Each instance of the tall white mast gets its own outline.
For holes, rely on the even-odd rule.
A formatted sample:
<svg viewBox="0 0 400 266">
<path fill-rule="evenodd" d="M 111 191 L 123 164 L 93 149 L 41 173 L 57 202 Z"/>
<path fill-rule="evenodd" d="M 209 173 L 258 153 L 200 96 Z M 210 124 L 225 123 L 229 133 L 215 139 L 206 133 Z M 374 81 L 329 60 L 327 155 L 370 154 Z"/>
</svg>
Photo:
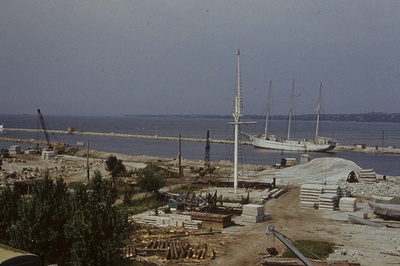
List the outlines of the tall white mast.
<svg viewBox="0 0 400 266">
<path fill-rule="evenodd" d="M 267 101 L 266 118 L 265 126 L 264 137 L 265 141 L 268 137 L 267 138 L 268 127 L 269 114 L 270 108 L 270 97 L 272 84 L 272 80 L 270 80 L 268 95 Z"/>
<path fill-rule="evenodd" d="M 240 50 L 238 50 L 237 57 L 237 95 L 235 99 L 235 112 L 233 113 L 234 121 L 234 175 L 234 191 L 235 195 L 237 193 L 238 183 L 238 157 L 239 135 L 239 129 L 240 119 L 242 115 L 241 112 L 241 89 L 240 68 Z"/>
<path fill-rule="evenodd" d="M 322 80 L 320 83 L 320 89 L 318 102 L 316 112 L 317 110 L 317 114 L 316 131 L 315 138 L 317 141 L 319 128 L 320 112 L 320 108 L 321 110 L 320 106 L 322 91 Z"/>
<path fill-rule="evenodd" d="M 237 193 L 238 183 L 238 160 L 239 138 L 239 125 L 242 124 L 253 124 L 256 122 L 241 122 L 240 120 L 242 116 L 241 109 L 241 89 L 240 68 L 240 50 L 238 50 L 237 57 L 237 94 L 235 98 L 235 109 L 234 113 L 232 113 L 234 119 L 234 123 L 227 123 L 230 124 L 234 124 L 235 128 L 234 139 L 234 191 L 235 195 Z"/>
<path fill-rule="evenodd" d="M 290 138 L 291 124 L 292 113 L 293 109 L 293 105 L 294 89 L 294 80 L 293 78 L 292 85 L 291 94 L 289 108 L 289 114 L 288 125 L 287 140 L 291 139 Z"/>
</svg>

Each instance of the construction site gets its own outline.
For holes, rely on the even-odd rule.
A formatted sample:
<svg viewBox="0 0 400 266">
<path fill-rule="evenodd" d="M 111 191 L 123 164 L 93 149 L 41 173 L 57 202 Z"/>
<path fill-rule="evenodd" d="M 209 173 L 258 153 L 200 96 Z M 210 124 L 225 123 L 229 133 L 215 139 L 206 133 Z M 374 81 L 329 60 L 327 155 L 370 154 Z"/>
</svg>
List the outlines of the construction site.
<svg viewBox="0 0 400 266">
<path fill-rule="evenodd" d="M 292 243 L 303 239 L 335 243 L 335 248 L 328 258 L 315 258 L 311 260 L 312 265 L 372 265 L 384 259 L 388 263 L 396 263 L 399 254 L 400 243 L 397 239 L 399 225 L 396 221 L 384 219 L 375 215 L 366 203 L 378 197 L 387 199 L 399 194 L 400 190 L 397 179 L 393 177 L 383 177 L 369 169 L 362 169 L 352 162 L 337 158 L 322 158 L 284 167 L 257 167 L 246 165 L 241 166 L 240 179 L 235 190 L 232 175 L 232 163 L 224 161 L 218 162 L 194 162 L 181 159 L 180 164 L 175 160 L 147 156 L 135 157 L 117 154 L 128 169 L 142 168 L 153 162 L 182 174 L 180 178 L 168 179 L 166 186 L 160 190 L 164 196 L 165 205 L 130 217 L 131 221 L 141 226 L 132 237 L 132 244 L 121 250 L 124 257 L 139 261 L 159 265 L 195 263 L 199 265 L 302 265 L 300 259 L 285 259 L 280 257 L 287 248 L 286 244 L 278 239 L 278 233 L 283 235 Z M 53 178 L 63 177 L 67 182 L 86 181 L 88 161 L 92 172 L 97 169 L 106 175 L 104 160 L 111 154 L 90 150 L 89 160 L 85 149 L 73 155 L 57 155 L 53 157 L 47 157 L 20 150 L 15 146 L 10 157 L 2 159 L 1 180 L 25 188 L 27 194 L 35 180 L 42 178 L 46 172 Z M 348 221 L 348 213 L 386 225 L 382 228 L 353 224 Z M 173 192 L 173 190 L 188 184 L 201 184 L 202 188 L 193 192 Z M 214 171 L 199 175 L 195 169 L 204 169 L 208 166 Z M 267 234 L 268 225 L 273 225 L 275 234 Z M 356 182 L 348 176 L 353 170 L 356 174 Z M 132 197 L 142 197 L 139 192 Z M 378 239 L 372 239 L 374 235 L 379 235 Z"/>
<path fill-rule="evenodd" d="M 150 164 L 156 164 L 178 174 L 176 178 L 166 177 L 167 183 L 160 191 L 164 205 L 129 216 L 129 221 L 139 226 L 131 237 L 132 243 L 121 249 L 121 255 L 127 259 L 158 265 L 194 264 L 199 265 L 370 265 L 397 263 L 400 252 L 399 222 L 387 215 L 383 216 L 367 205 L 372 201 L 391 202 L 400 192 L 399 178 L 379 175 L 372 169 L 362 169 L 352 161 L 336 158 L 312 158 L 305 154 L 297 158 L 282 158 L 281 163 L 271 166 L 237 165 L 228 161 L 210 162 L 210 139 L 207 133 L 204 161 L 189 161 L 180 156 L 171 159 L 145 156 L 131 156 L 116 154 L 123 162 L 128 171 L 142 168 Z M 2 152 L 0 177 L 2 184 L 8 183 L 29 195 L 35 182 L 48 174 L 53 180 L 61 177 L 68 182 L 85 182 L 90 174 L 97 170 L 108 177 L 104 161 L 112 154 L 93 150 L 72 148 L 65 144 L 52 142 L 42 114 L 38 109 L 38 120 L 41 126 L 40 130 L 45 136 L 46 142 L 34 145 L 29 149 L 22 150 L 17 144 Z M 334 248 L 326 257 L 313 256 L 309 258 L 304 256 L 296 243 L 301 240 L 331 242 Z M 135 175 L 122 179 L 125 183 L 135 186 Z M 288 248 L 295 254 L 295 258 L 281 257 Z M 138 191 L 131 196 L 134 200 L 145 195 Z M 198 186 L 195 191 L 185 191 L 186 186 Z"/>
</svg>

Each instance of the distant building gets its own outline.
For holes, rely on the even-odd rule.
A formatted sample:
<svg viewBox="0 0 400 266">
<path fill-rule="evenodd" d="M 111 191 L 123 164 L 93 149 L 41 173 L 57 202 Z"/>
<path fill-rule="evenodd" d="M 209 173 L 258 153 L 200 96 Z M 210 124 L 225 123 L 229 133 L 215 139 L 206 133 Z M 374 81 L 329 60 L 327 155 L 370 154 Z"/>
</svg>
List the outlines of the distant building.
<svg viewBox="0 0 400 266">
<path fill-rule="evenodd" d="M 9 148 L 9 153 L 12 155 L 20 154 L 22 153 L 21 148 L 19 145 L 14 145 Z"/>
<path fill-rule="evenodd" d="M 357 149 L 365 149 L 366 148 L 366 144 L 354 144 L 354 147 Z"/>
<path fill-rule="evenodd" d="M 283 167 L 295 166 L 296 164 L 296 158 L 282 158 L 281 160 L 281 164 L 279 164 Z"/>
</svg>

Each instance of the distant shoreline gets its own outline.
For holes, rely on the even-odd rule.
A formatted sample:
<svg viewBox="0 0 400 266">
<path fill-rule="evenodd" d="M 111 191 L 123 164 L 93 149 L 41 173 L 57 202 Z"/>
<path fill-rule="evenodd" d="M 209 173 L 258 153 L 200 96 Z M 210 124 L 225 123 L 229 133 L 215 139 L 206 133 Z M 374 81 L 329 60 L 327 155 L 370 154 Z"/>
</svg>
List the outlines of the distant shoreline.
<svg viewBox="0 0 400 266">
<path fill-rule="evenodd" d="M 373 112 L 368 113 L 348 114 L 321 114 L 320 117 L 321 120 L 335 122 L 333 121 L 348 122 L 363 122 L 400 123 L 400 113 L 393 113 Z M 194 118 L 204 118 L 227 119 L 232 119 L 232 115 L 144 115 L 126 114 L 123 116 L 140 117 L 171 117 Z M 292 118 L 293 120 L 302 121 L 316 121 L 316 114 L 302 114 L 300 115 L 293 115 Z M 264 119 L 266 115 L 246 115 L 246 114 L 242 116 L 245 119 Z M 270 115 L 269 118 L 271 120 L 287 120 L 287 115 Z"/>
<path fill-rule="evenodd" d="M 400 123 L 400 113 L 369 112 L 371 113 L 345 114 L 321 114 L 320 119 L 324 121 L 335 122 L 337 121 L 342 122 L 364 122 L 368 123 L 372 122 L 379 123 Z M 120 115 L 98 115 L 80 115 L 78 116 L 85 117 L 160 117 L 183 118 L 206 118 L 221 119 L 232 120 L 232 114 L 220 115 L 212 115 L 190 114 L 124 114 Z M 293 120 L 302 121 L 316 121 L 316 114 L 302 114 L 298 115 L 294 114 L 292 117 Z M 257 115 L 243 114 L 243 119 L 256 119 L 261 120 L 265 119 L 265 115 Z M 288 116 L 287 114 L 283 115 L 269 115 L 269 120 L 287 120 Z M 33 114 L 7 114 L 3 116 L 22 116 L 26 117 L 28 116 L 37 117 Z M 67 116 L 74 117 L 78 115 L 54 115 L 49 114 L 48 116 Z"/>
</svg>

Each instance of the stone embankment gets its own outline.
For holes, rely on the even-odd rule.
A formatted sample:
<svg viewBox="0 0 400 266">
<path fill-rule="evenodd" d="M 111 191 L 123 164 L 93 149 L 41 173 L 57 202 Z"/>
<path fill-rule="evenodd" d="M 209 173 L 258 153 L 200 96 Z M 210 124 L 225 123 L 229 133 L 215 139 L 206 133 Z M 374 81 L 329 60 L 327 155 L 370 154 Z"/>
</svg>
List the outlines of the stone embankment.
<svg viewBox="0 0 400 266">
<path fill-rule="evenodd" d="M 47 132 L 55 134 L 63 134 L 86 135 L 96 136 L 109 137 L 114 137 L 129 138 L 144 139 L 163 140 L 174 141 L 178 141 L 180 140 L 186 142 L 206 142 L 206 139 L 194 138 L 176 137 L 172 137 L 153 135 L 144 135 L 130 134 L 110 133 L 94 132 L 76 131 L 72 133 L 70 132 L 59 130 L 47 130 Z M 38 143 L 34 140 L 15 139 L 9 138 L 0 138 L 0 140 L 6 141 L 17 142 Z M 34 132 L 39 131 L 36 129 L 12 128 L 7 128 L 6 131 L 15 131 Z M 234 142 L 231 140 L 224 140 L 210 139 L 210 142 L 215 143 L 227 144 L 231 144 Z M 242 144 L 250 144 L 250 142 L 242 142 Z M 39 132 L 44 132 L 40 129 Z"/>
</svg>

